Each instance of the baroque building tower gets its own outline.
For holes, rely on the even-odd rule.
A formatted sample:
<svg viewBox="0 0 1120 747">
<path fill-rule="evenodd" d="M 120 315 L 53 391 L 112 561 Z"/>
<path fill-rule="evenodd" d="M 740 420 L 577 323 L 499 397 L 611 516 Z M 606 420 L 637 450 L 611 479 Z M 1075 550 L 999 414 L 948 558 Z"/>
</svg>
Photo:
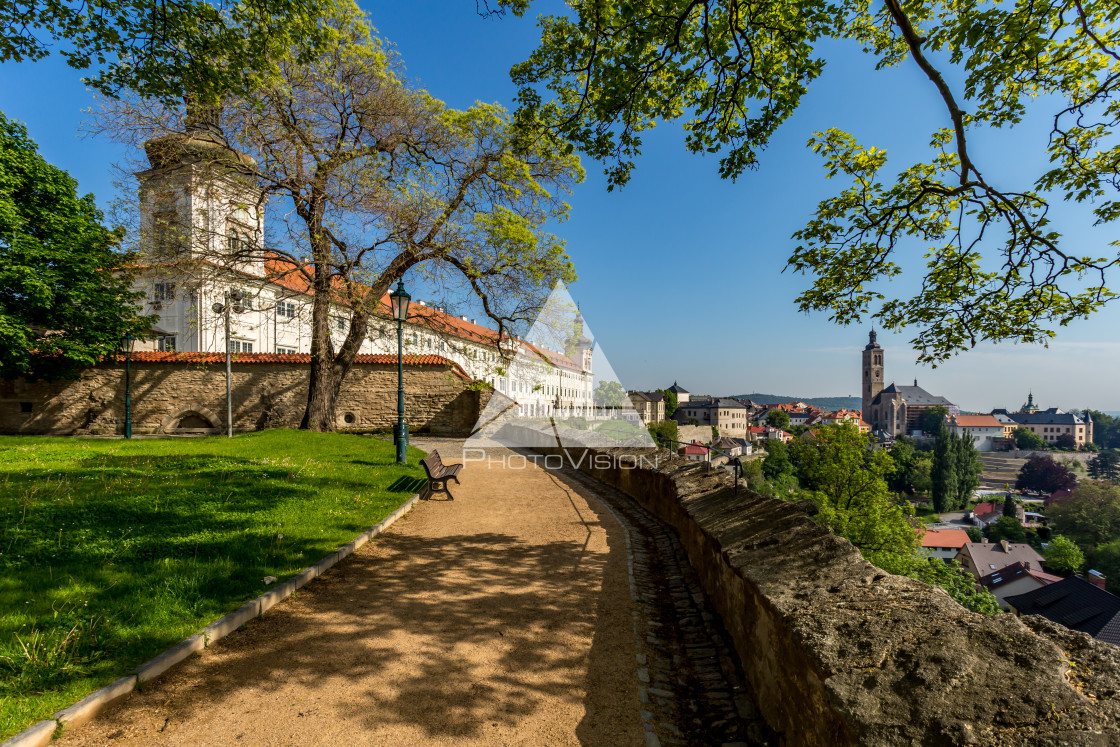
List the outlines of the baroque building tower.
<svg viewBox="0 0 1120 747">
<path fill-rule="evenodd" d="M 862 415 L 864 420 L 871 423 L 870 407 L 872 402 L 884 387 L 884 374 L 883 351 L 876 341 L 876 333 L 873 329 L 869 334 L 869 342 L 862 354 Z"/>
</svg>

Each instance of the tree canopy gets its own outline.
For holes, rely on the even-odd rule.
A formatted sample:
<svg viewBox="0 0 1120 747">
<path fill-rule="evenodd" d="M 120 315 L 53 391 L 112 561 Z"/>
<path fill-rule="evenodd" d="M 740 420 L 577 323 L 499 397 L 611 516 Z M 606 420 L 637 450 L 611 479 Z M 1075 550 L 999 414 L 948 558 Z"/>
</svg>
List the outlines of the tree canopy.
<svg viewBox="0 0 1120 747">
<path fill-rule="evenodd" d="M 798 232 L 787 267 L 814 278 L 798 299 L 799 309 L 827 311 L 835 322 L 852 324 L 869 313 L 888 329 L 915 328 L 919 360 L 935 363 L 984 341 L 1046 342 L 1063 326 L 1100 308 L 1114 297 L 1105 275 L 1120 262 L 1115 246 L 1068 246 L 1049 216 L 1052 201 L 1085 202 L 1094 222 L 1106 226 L 1120 219 L 1120 144 L 1115 136 L 1120 117 L 1120 33 L 1115 0 L 1061 0 L 1051 3 L 958 3 L 945 0 L 886 0 L 879 5 L 861 2 L 743 3 L 736 0 L 568 0 L 570 14 L 542 16 L 539 48 L 511 71 L 519 90 L 521 123 L 546 123 L 605 165 L 610 188 L 626 184 L 643 146 L 642 134 L 663 121 L 684 120 L 686 148 L 695 153 L 717 153 L 721 177 L 735 178 L 759 164 L 764 148 L 795 111 L 826 65 L 822 46 L 837 39 L 856 43 L 882 68 L 911 64 L 925 79 L 942 112 L 928 129 L 928 157 L 886 175 L 887 152 L 835 127 L 815 134 L 808 145 L 823 158 L 827 175 L 847 182 L 835 196 L 823 200 Z M 1049 138 L 1037 151 L 1050 164 L 1020 184 L 1003 185 L 983 148 L 984 139 L 1022 122 L 1030 109 L 1053 121 Z M 923 279 L 911 297 L 887 298 L 882 283 L 922 264 Z M 502 0 L 514 13 L 526 13 L 532 0 Z"/>
<path fill-rule="evenodd" d="M 113 272 L 129 259 L 117 250 L 121 234 L 104 227 L 92 195 L 78 197 L 76 180 L 43 159 L 24 126 L 0 113 L 0 379 L 69 377 L 117 350 L 125 333 L 141 336 L 151 321 L 139 315 L 138 295 L 131 290 L 131 278 L 127 272 Z"/>
<path fill-rule="evenodd" d="M 1048 448 L 1046 441 L 1039 435 L 1027 428 L 1019 426 L 1012 431 L 1012 436 L 1018 449 L 1027 450 L 1043 450 Z"/>
<path fill-rule="evenodd" d="M 1087 463 L 1087 475 L 1095 479 L 1108 480 L 1115 482 L 1120 480 L 1120 451 L 1108 449 L 1100 452 Z"/>
<path fill-rule="evenodd" d="M 1016 481 L 1016 488 L 1050 494 L 1063 490 L 1072 490 L 1077 483 L 1076 476 L 1066 467 L 1056 462 L 1048 456 L 1036 455 L 1030 458 L 1022 466 Z"/>
<path fill-rule="evenodd" d="M 86 82 L 103 94 L 114 97 L 125 91 L 169 101 L 180 99 L 187 91 L 203 102 L 213 103 L 227 92 L 246 94 L 277 70 L 277 62 L 294 52 L 305 62 L 315 57 L 333 32 L 322 20 L 337 3 L 349 4 L 349 0 L 113 0 L 91 0 L 81 3 L 46 0 L 16 0 L 0 5 L 0 62 L 42 59 L 50 53 L 49 39 L 60 41 L 60 53 L 72 68 L 96 71 Z"/>
<path fill-rule="evenodd" d="M 781 429 L 788 428 L 790 423 L 790 416 L 785 410 L 776 409 L 767 413 L 766 420 L 767 424 L 772 427 Z"/>
<path fill-rule="evenodd" d="M 1071 574 L 1080 571 L 1085 561 L 1084 555 L 1079 547 L 1071 540 L 1061 535 L 1055 535 L 1050 540 L 1045 552 L 1046 567 L 1056 573 Z"/>
<path fill-rule="evenodd" d="M 1071 497 L 1057 502 L 1048 508 L 1047 513 L 1055 533 L 1066 536 L 1083 548 L 1096 548 L 1103 544 L 1120 540 L 1120 486 L 1098 481 L 1088 480 L 1083 482 L 1074 489 Z"/>
</svg>

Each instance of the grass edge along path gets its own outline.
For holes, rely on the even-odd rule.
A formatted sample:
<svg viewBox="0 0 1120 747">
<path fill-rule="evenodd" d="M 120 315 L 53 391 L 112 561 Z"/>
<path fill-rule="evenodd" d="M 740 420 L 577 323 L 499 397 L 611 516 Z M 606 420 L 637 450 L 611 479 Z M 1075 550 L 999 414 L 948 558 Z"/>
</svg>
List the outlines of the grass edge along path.
<svg viewBox="0 0 1120 747">
<path fill-rule="evenodd" d="M 106 440 L 0 436 L 0 664 L 0 741 L 68 706 L 269 589 L 263 580 L 268 575 L 284 581 L 374 526 L 408 499 L 422 479 L 418 450 L 410 450 L 408 466 L 395 465 L 393 444 L 361 436 L 281 430 L 242 435 L 235 438 Z"/>
</svg>

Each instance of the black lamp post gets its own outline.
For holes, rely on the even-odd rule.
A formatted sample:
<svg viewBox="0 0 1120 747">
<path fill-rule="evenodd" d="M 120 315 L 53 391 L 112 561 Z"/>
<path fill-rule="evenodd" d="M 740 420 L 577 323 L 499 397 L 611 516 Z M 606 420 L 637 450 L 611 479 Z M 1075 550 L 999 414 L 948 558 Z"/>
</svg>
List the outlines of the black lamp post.
<svg viewBox="0 0 1120 747">
<path fill-rule="evenodd" d="M 133 350 L 136 338 L 129 332 L 124 335 L 121 340 L 121 349 L 124 355 L 125 361 L 125 372 L 126 376 L 125 387 L 125 413 L 124 436 L 127 439 L 131 439 L 132 435 L 131 410 L 130 387 L 130 360 Z"/>
<path fill-rule="evenodd" d="M 403 323 L 407 318 L 410 296 L 404 289 L 403 281 L 399 281 L 397 287 L 390 295 L 393 318 L 397 321 L 398 342 L 398 419 L 394 434 L 394 442 L 396 446 L 396 463 L 401 464 L 407 463 L 406 452 L 408 441 L 408 431 L 404 419 L 403 360 Z"/>
</svg>

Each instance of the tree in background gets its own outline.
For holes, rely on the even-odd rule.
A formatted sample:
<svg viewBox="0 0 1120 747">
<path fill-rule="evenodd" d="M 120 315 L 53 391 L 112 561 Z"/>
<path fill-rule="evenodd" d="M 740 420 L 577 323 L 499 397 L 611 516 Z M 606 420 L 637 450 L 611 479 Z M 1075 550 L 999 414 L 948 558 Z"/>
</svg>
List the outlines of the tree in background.
<svg viewBox="0 0 1120 747">
<path fill-rule="evenodd" d="M 894 469 L 888 476 L 888 485 L 892 491 L 909 496 L 929 494 L 931 487 L 932 454 L 918 451 L 909 441 L 898 440 L 889 452 L 895 465 Z"/>
<path fill-rule="evenodd" d="M 1080 412 L 1091 417 L 1094 425 L 1093 443 L 1101 448 L 1120 449 L 1120 418 L 1114 417 L 1098 410 L 1086 409 Z"/>
<path fill-rule="evenodd" d="M 1016 443 L 1016 447 L 1021 450 L 1044 450 L 1048 448 L 1046 441 L 1039 435 L 1028 429 L 1023 427 L 1017 427 L 1012 432 L 1012 437 Z"/>
<path fill-rule="evenodd" d="M 216 103 L 225 93 L 247 94 L 260 86 L 265 79 L 277 73 L 280 61 L 296 53 L 300 62 L 312 61 L 331 37 L 331 27 L 323 22 L 336 0 L 176 0 L 93 0 L 81 3 L 46 0 L 15 0 L 0 5 L 0 62 L 42 59 L 50 53 L 49 38 L 66 42 L 59 50 L 70 66 L 79 70 L 97 69 L 97 75 L 84 81 L 108 97 L 116 97 L 126 90 L 168 102 L 180 100 L 186 90 L 203 103 Z"/>
<path fill-rule="evenodd" d="M 1077 448 L 1076 440 L 1073 434 L 1067 433 L 1059 434 L 1054 442 L 1054 447 L 1062 449 L 1068 449 L 1072 450 Z"/>
<path fill-rule="evenodd" d="M 666 448 L 675 449 L 677 445 L 675 442 L 679 440 L 679 434 L 677 421 L 672 420 L 667 420 L 656 423 L 648 424 L 648 429 L 655 442 Z"/>
<path fill-rule="evenodd" d="M 972 542 L 982 542 L 983 538 L 982 530 L 978 527 L 974 526 L 969 526 L 965 530 Z"/>
<path fill-rule="evenodd" d="M 1016 481 L 1016 488 L 1047 494 L 1051 494 L 1061 490 L 1072 490 L 1077 484 L 1076 476 L 1066 467 L 1056 462 L 1048 456 L 1036 455 L 1028 459 L 1021 468 Z"/>
<path fill-rule="evenodd" d="M 220 183 L 233 177 L 248 185 L 258 208 L 270 197 L 288 206 L 274 215 L 268 244 L 260 238 L 227 243 L 224 224 L 214 227 L 215 237 L 193 229 L 187 242 L 172 242 L 152 259 L 219 282 L 231 268 L 264 267 L 268 280 L 301 283 L 311 294 L 310 376 L 303 427 L 323 431 L 335 430 L 338 394 L 376 317 L 384 315 L 382 297 L 410 270 L 430 284 L 476 298 L 504 341 L 508 330 L 532 325 L 557 281 L 572 282 L 576 275 L 561 241 L 544 228 L 551 220 L 563 220 L 569 208 L 562 198 L 583 175 L 571 148 L 544 133 L 532 134 L 514 127 L 500 106 L 480 103 L 460 112 L 405 84 L 399 61 L 372 32 L 354 5 L 342 3 L 334 16 L 322 20 L 331 30 L 331 42 L 310 61 L 300 62 L 296 51 L 250 95 L 223 97 L 221 107 L 171 106 L 141 98 L 109 102 L 100 120 L 112 136 L 173 164 L 184 158 L 197 159 L 197 180 Z M 331 332 L 340 305 L 348 308 L 349 324 L 337 350 Z M 201 125 L 222 143 L 205 149 L 193 135 Z"/>
<path fill-rule="evenodd" d="M 622 407 L 626 399 L 626 393 L 621 384 L 616 381 L 600 380 L 593 393 L 594 401 L 597 407 L 618 408 Z"/>
<path fill-rule="evenodd" d="M 938 405 L 922 412 L 919 421 L 921 429 L 925 434 L 936 436 L 947 426 L 947 419 L 949 415 L 949 411 L 944 406 Z"/>
<path fill-rule="evenodd" d="M 787 445 L 779 439 L 768 439 L 763 443 L 768 455 L 763 459 L 762 466 L 763 473 L 766 478 L 772 481 L 782 480 L 794 474 L 794 468 L 789 457 L 789 451 Z"/>
<path fill-rule="evenodd" d="M 1046 510 L 1053 532 L 1069 537 L 1084 550 L 1090 551 L 1106 543 L 1120 539 L 1120 486 L 1100 481 L 1086 480 L 1074 489 L 1071 497 L 1055 503 Z"/>
<path fill-rule="evenodd" d="M 788 428 L 790 423 L 790 416 L 785 410 L 776 409 L 769 412 L 766 417 L 767 424 L 771 427 L 782 429 Z"/>
<path fill-rule="evenodd" d="M 625 185 L 640 153 L 643 133 L 663 121 L 684 121 L 686 148 L 695 153 L 720 153 L 719 174 L 732 179 L 759 165 L 761 152 L 794 112 L 842 39 L 874 56 L 876 69 L 906 65 L 923 76 L 944 110 L 930 122 L 927 157 L 886 177 L 887 153 L 835 128 L 816 133 L 809 143 L 831 176 L 849 177 L 836 196 L 822 201 L 801 231 L 787 266 L 815 278 L 798 299 L 801 310 L 825 310 L 838 323 L 856 322 L 867 312 L 888 329 L 915 328 L 920 360 L 937 362 L 983 341 L 1046 342 L 1068 322 L 1096 311 L 1113 298 L 1104 280 L 1120 261 L 1106 232 L 1096 248 L 1068 247 L 1049 210 L 1051 199 L 1085 203 L 1087 216 L 1073 220 L 1108 225 L 1120 218 L 1120 147 L 1115 102 L 1120 91 L 1115 0 L 1044 3 L 964 4 L 935 0 L 758 5 L 735 2 L 664 3 L 651 0 L 570 1 L 568 13 L 541 17 L 541 45 L 511 73 L 520 90 L 519 122 L 548 124 L 593 157 L 607 162 L 608 187 Z M 987 172 L 995 156 L 986 152 L 982 143 L 1031 115 L 1051 122 L 1053 132 L 1036 147 L 1051 163 L 1009 189 Z M 880 282 L 902 274 L 909 250 L 925 252 L 913 297 L 884 298 Z M 532 0 L 498 0 L 519 15 L 528 11 Z"/>
<path fill-rule="evenodd" d="M 1027 541 L 1027 531 L 1015 517 L 1002 516 L 997 520 L 988 526 L 988 537 L 993 542 L 997 542 L 1001 540 L 1006 540 L 1010 542 L 1021 543 Z"/>
<path fill-rule="evenodd" d="M 952 434 L 950 439 L 951 447 L 954 451 L 955 486 L 956 490 L 953 505 L 954 510 L 960 510 L 967 506 L 975 490 L 979 486 L 983 468 L 973 440 L 970 436 L 963 434 Z"/>
<path fill-rule="evenodd" d="M 1003 516 L 1013 518 L 1013 519 L 1017 518 L 1017 505 L 1010 493 L 1006 495 L 1003 505 Z"/>
<path fill-rule="evenodd" d="M 0 113 L 0 379 L 71 377 L 117 350 L 125 333 L 141 336 L 149 328 L 152 318 L 139 315 L 138 294 L 132 291 L 130 273 L 116 270 L 131 259 L 117 250 L 122 234 L 106 229 L 92 195 L 77 196 L 77 181 L 42 158 L 24 126 Z"/>
<path fill-rule="evenodd" d="M 1110 449 L 1099 452 L 1087 465 L 1087 473 L 1089 477 L 1100 480 L 1120 481 L 1120 452 Z"/>
<path fill-rule="evenodd" d="M 953 434 L 947 429 L 943 429 L 937 436 L 931 464 L 931 490 L 934 509 L 939 513 L 952 510 L 959 492 L 957 481 L 957 468 L 956 463 L 957 453 L 953 443 Z"/>
<path fill-rule="evenodd" d="M 659 390 L 663 393 L 665 400 L 665 416 L 667 419 L 672 417 L 677 410 L 679 406 L 678 398 L 675 392 L 666 389 Z"/>
<path fill-rule="evenodd" d="M 1106 578 L 1106 589 L 1115 594 L 1120 592 L 1120 538 L 1097 547 L 1089 554 L 1090 560 L 1090 567 L 1104 574 Z"/>
<path fill-rule="evenodd" d="M 1061 535 L 1054 535 L 1050 540 L 1045 552 L 1046 567 L 1056 573 L 1069 575 L 1080 571 L 1085 561 L 1084 555 L 1080 548 L 1071 540 Z"/>
</svg>

